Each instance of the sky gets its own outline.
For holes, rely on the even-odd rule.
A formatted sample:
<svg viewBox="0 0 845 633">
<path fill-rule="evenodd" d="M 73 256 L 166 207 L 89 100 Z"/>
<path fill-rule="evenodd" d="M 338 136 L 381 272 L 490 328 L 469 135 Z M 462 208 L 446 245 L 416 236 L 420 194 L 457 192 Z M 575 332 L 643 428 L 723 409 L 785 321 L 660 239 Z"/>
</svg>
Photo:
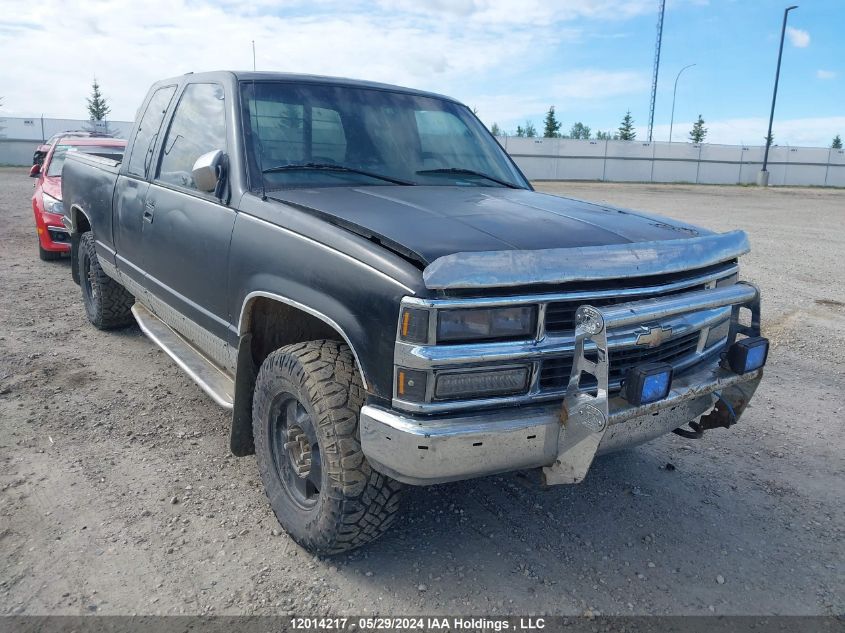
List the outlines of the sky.
<svg viewBox="0 0 845 633">
<path fill-rule="evenodd" d="M 448 94 L 475 108 L 481 120 L 509 132 L 530 119 L 541 132 L 544 114 L 553 104 L 565 132 L 578 120 L 595 130 L 615 130 L 627 110 L 632 112 L 640 139 L 646 139 L 656 28 L 658 0 L 221 0 L 158 0 L 90 2 L 0 0 L 0 116 L 38 116 L 87 118 L 86 99 L 95 75 L 112 109 L 112 120 L 132 120 L 151 82 L 190 71 L 253 68 L 251 41 L 255 41 L 257 70 L 313 73 L 381 81 Z M 668 140 L 675 74 L 690 63 L 678 81 L 672 140 L 686 140 L 693 121 L 701 114 L 709 131 L 706 142 L 763 145 L 771 100 L 784 3 L 771 0 L 667 0 L 655 117 L 654 140 Z M 790 13 L 774 126 L 775 144 L 828 147 L 834 134 L 845 135 L 845 0 L 796 0 L 801 6 Z"/>
</svg>

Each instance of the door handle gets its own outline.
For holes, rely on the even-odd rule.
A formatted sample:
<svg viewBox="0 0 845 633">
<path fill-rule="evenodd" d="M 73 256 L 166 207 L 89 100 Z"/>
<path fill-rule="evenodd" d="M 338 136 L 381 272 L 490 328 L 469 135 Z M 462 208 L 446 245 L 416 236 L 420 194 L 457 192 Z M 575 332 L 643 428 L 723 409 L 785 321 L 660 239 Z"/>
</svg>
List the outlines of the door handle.
<svg viewBox="0 0 845 633">
<path fill-rule="evenodd" d="M 153 223 L 154 212 L 155 208 L 154 203 L 150 202 L 146 202 L 144 206 L 143 217 L 144 222 Z"/>
</svg>

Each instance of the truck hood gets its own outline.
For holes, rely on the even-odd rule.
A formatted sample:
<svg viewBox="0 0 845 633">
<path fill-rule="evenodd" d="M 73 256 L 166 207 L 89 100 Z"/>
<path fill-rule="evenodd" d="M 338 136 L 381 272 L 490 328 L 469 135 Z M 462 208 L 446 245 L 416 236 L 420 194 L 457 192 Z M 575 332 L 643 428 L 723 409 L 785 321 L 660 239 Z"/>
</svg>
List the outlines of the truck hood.
<svg viewBox="0 0 845 633">
<path fill-rule="evenodd" d="M 710 235 L 708 231 L 675 221 L 605 205 L 524 190 L 497 188 L 418 186 L 380 186 L 361 188 L 346 187 L 290 190 L 267 192 L 268 197 L 320 216 L 329 221 L 372 239 L 426 266 L 441 257 L 461 252 L 519 251 L 614 245 L 679 239 Z"/>
</svg>

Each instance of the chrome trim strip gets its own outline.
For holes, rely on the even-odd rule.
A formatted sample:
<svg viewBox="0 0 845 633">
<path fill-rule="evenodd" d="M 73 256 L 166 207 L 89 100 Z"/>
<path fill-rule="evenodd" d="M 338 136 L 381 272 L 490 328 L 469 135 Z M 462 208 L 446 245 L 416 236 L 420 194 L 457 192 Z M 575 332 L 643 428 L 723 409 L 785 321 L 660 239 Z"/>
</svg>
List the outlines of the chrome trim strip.
<svg viewBox="0 0 845 633">
<path fill-rule="evenodd" d="M 301 310 L 321 320 L 334 329 L 341 335 L 351 350 L 365 390 L 369 388 L 360 358 L 347 334 L 334 320 L 322 313 L 310 307 L 291 299 L 278 294 L 264 291 L 251 291 L 245 298 L 240 313 L 238 323 L 238 336 L 244 335 L 246 329 L 245 316 L 248 305 L 256 298 L 262 297 L 276 300 Z"/>
<path fill-rule="evenodd" d="M 520 251 L 463 252 L 440 257 L 423 271 L 423 280 L 427 288 L 435 290 L 510 287 L 537 284 L 558 284 L 571 282 L 629 278 L 672 273 L 709 266 L 730 260 L 749 252 L 750 248 L 747 236 L 742 230 L 691 238 L 614 245 Z"/>
</svg>

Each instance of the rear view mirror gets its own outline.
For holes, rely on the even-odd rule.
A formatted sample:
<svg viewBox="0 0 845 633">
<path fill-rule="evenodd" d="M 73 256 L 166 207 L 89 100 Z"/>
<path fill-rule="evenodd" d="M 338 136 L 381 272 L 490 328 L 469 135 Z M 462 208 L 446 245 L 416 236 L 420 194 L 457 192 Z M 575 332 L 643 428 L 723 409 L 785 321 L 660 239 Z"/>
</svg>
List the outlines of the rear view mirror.
<svg viewBox="0 0 845 633">
<path fill-rule="evenodd" d="M 34 178 L 39 176 L 41 172 L 41 169 L 39 164 L 34 164 L 31 168 L 29 174 L 29 176 Z"/>
<path fill-rule="evenodd" d="M 208 192 L 214 192 L 222 178 L 223 174 L 223 161 L 224 155 L 221 150 L 215 150 L 200 156 L 193 165 L 192 171 L 192 175 L 196 188 L 201 191 Z"/>
</svg>

